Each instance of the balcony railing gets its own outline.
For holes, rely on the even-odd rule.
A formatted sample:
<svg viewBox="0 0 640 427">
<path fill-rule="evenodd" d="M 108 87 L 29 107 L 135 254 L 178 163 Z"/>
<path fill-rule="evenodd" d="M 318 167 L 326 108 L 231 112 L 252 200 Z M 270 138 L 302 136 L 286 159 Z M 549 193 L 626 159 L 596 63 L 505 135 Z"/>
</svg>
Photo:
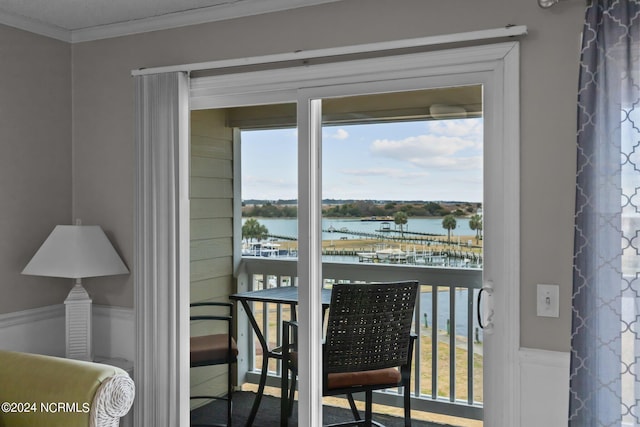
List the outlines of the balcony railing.
<svg viewBox="0 0 640 427">
<path fill-rule="evenodd" d="M 412 409 L 472 419 L 482 419 L 483 336 L 476 322 L 477 314 L 474 302 L 482 285 L 482 270 L 469 268 L 440 268 L 406 265 L 360 263 L 331 263 L 323 262 L 324 287 L 339 282 L 363 282 L 405 280 L 418 280 L 421 285 L 420 295 L 416 303 L 414 330 L 420 338 L 416 343 L 412 384 Z M 246 257 L 242 259 L 241 271 L 251 290 L 269 287 L 297 285 L 296 260 L 287 259 Z M 267 341 L 275 347 L 280 343 L 282 320 L 291 317 L 287 305 L 254 303 L 253 311 Z M 258 382 L 261 359 L 260 348 L 254 338 L 249 344 L 251 348 L 247 381 Z M 402 405 L 398 389 L 376 394 L 376 402 L 398 407 Z M 269 368 L 274 377 L 267 382 L 276 385 L 275 376 L 281 375 L 279 363 L 275 360 Z M 254 336 L 250 330 L 248 336 Z"/>
</svg>

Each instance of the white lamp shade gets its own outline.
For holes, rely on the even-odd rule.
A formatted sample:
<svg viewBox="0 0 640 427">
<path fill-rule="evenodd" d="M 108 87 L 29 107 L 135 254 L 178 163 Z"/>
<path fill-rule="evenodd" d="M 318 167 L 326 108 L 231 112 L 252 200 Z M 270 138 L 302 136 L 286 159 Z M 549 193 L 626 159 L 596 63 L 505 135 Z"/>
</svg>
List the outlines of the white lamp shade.
<svg viewBox="0 0 640 427">
<path fill-rule="evenodd" d="M 80 278 L 125 274 L 129 272 L 127 268 L 104 233 L 100 226 L 70 225 L 58 225 L 52 232 L 24 269 L 21 274 L 41 276 L 82 279 Z"/>
</svg>

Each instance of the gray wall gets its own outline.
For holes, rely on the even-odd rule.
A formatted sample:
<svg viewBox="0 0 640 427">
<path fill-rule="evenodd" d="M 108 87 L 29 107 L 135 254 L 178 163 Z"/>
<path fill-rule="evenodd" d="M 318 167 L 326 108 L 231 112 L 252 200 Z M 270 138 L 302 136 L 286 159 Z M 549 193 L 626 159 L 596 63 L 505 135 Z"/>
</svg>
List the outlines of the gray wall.
<svg viewBox="0 0 640 427">
<path fill-rule="evenodd" d="M 71 224 L 72 190 L 71 85 L 71 49 L 69 44 L 0 25 L 0 314 L 49 305 L 62 303 L 72 285 L 71 280 L 24 276 L 20 273 L 56 224 Z"/>
<path fill-rule="evenodd" d="M 521 122 L 522 182 L 521 205 L 522 242 L 521 297 L 521 346 L 562 351 L 569 350 L 571 272 L 573 236 L 572 228 L 574 199 L 576 98 L 580 35 L 584 5 L 582 1 L 564 2 L 550 10 L 539 9 L 535 0 L 451 0 L 444 2 L 420 0 L 345 0 L 340 2 L 233 20 L 73 45 L 74 214 L 88 223 L 97 223 L 108 229 L 128 264 L 132 264 L 133 240 L 133 144 L 134 126 L 132 69 L 321 48 L 501 27 L 508 24 L 527 25 L 530 31 L 521 43 Z M 133 303 L 132 277 L 94 279 L 87 287 L 97 303 L 132 307 Z M 561 288 L 561 314 L 559 319 L 535 317 L 535 283 L 558 283 Z"/>
</svg>

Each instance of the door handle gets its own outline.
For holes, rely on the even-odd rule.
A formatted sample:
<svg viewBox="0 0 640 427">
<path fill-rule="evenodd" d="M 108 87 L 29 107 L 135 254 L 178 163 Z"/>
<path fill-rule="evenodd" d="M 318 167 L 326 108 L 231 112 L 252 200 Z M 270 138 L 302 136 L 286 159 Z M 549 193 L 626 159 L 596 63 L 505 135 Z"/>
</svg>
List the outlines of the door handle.
<svg viewBox="0 0 640 427">
<path fill-rule="evenodd" d="M 480 290 L 477 297 L 477 319 L 479 327 L 483 330 L 484 333 L 491 334 L 493 331 L 493 318 L 494 314 L 493 305 L 493 281 L 486 281 Z M 486 293 L 485 298 L 482 298 L 483 293 Z"/>
</svg>

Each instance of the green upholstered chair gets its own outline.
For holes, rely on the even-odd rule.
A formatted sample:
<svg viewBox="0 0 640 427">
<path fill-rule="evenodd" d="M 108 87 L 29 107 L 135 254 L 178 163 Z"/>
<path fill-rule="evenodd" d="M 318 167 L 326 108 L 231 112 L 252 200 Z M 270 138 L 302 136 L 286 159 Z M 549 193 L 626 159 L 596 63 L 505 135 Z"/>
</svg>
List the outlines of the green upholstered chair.
<svg viewBox="0 0 640 427">
<path fill-rule="evenodd" d="M 117 427 L 121 417 L 125 416 L 130 409 L 134 399 L 135 389 L 133 381 L 123 369 L 108 365 L 49 356 L 0 350 L 0 400 L 3 406 L 0 410 L 0 427 L 32 427 L 36 426 L 59 427 Z"/>
</svg>

